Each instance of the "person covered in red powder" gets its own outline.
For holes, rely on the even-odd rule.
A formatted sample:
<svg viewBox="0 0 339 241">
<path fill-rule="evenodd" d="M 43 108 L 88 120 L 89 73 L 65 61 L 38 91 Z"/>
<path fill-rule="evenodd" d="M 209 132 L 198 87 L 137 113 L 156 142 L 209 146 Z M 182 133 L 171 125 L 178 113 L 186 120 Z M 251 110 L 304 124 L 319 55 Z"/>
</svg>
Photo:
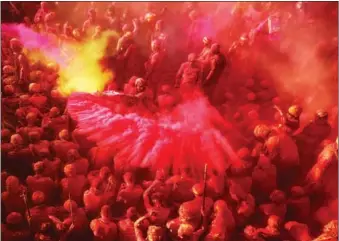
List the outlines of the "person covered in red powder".
<svg viewBox="0 0 339 241">
<path fill-rule="evenodd" d="M 117 226 L 113 221 L 109 205 L 105 205 L 101 207 L 100 218 L 94 219 L 90 222 L 90 227 L 93 232 L 94 238 L 95 241 L 104 241 L 117 240 L 118 238 L 118 231 Z"/>
<path fill-rule="evenodd" d="M 165 75 L 164 71 L 165 69 L 165 65 L 169 63 L 165 62 L 166 57 L 166 53 L 164 49 L 163 49 L 160 41 L 158 40 L 153 40 L 151 46 L 152 52 L 150 56 L 148 61 L 145 64 L 146 73 L 145 78 L 147 81 L 148 85 L 152 90 L 155 97 L 157 96 L 157 92 L 162 80 L 164 79 Z"/>
<path fill-rule="evenodd" d="M 203 81 L 203 88 L 207 96 L 212 97 L 214 93 L 214 90 L 227 65 L 227 62 L 225 56 L 221 53 L 220 46 L 219 44 L 215 43 L 211 45 L 210 55 L 208 59 L 208 65 L 209 63 L 208 71 L 204 80 Z"/>
<path fill-rule="evenodd" d="M 176 82 L 175 86 L 180 88 L 180 89 L 183 93 L 187 91 L 190 92 L 196 88 L 201 86 L 202 85 L 203 77 L 203 73 L 201 64 L 198 62 L 196 54 L 192 53 L 188 55 L 188 61 L 182 64 L 179 69 L 176 76 Z"/>
</svg>

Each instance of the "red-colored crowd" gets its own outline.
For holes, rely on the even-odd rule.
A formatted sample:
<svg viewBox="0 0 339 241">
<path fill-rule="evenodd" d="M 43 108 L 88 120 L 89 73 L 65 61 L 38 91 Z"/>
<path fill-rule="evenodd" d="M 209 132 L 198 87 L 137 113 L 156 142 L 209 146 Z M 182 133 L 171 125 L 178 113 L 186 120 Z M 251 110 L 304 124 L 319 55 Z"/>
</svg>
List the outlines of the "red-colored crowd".
<svg viewBox="0 0 339 241">
<path fill-rule="evenodd" d="M 175 92 L 185 94 L 193 88 L 201 88 L 221 113 L 234 127 L 229 134 L 242 164 L 230 166 L 224 174 L 209 169 L 205 183 L 191 175 L 191 170 L 183 166 L 179 173 L 172 173 L 166 170 L 158 170 L 154 173 L 139 169 L 131 172 L 122 172 L 114 166 L 114 147 L 99 147 L 84 136 L 66 112 L 67 97 L 62 96 L 57 88 L 59 66 L 54 63 L 29 62 L 23 43 L 16 37 L 2 34 L 1 59 L 2 68 L 1 131 L 1 227 L 2 239 L 6 241 L 51 240 L 100 240 L 104 241 L 121 240 L 153 241 L 168 240 L 290 240 L 300 241 L 323 240 L 337 240 L 338 150 L 337 127 L 337 112 L 330 110 L 318 110 L 308 125 L 299 124 L 304 107 L 292 102 L 284 104 L 262 69 L 253 69 L 253 62 L 249 62 L 254 40 L 251 34 L 237 35 L 238 28 L 228 29 L 235 41 L 229 51 L 208 36 L 198 36 L 203 10 L 198 4 L 188 4 L 184 11 L 175 13 L 169 6 L 157 10 L 157 3 L 149 4 L 145 15 L 141 17 L 119 5 L 107 3 L 105 9 L 101 12 L 95 8 L 96 2 L 88 3 L 87 18 L 82 26 L 76 26 L 69 18 L 61 15 L 63 9 L 68 12 L 67 3 L 41 2 L 35 16 L 26 16 L 20 20 L 28 27 L 42 34 L 52 34 L 62 41 L 80 41 L 87 37 L 96 38 L 106 29 L 114 30 L 121 36 L 117 42 L 111 41 L 107 50 L 107 58 L 103 61 L 106 68 L 112 68 L 116 77 L 106 88 L 138 96 L 146 90 L 154 108 L 168 107 L 176 104 Z M 274 5 L 255 3 L 250 6 L 262 20 L 278 9 Z M 232 15 L 245 31 L 244 11 L 237 8 Z M 295 12 L 290 12 L 290 19 L 301 21 L 302 3 L 298 3 Z M 17 6 L 13 2 L 9 7 L 15 15 L 18 11 Z"/>
</svg>

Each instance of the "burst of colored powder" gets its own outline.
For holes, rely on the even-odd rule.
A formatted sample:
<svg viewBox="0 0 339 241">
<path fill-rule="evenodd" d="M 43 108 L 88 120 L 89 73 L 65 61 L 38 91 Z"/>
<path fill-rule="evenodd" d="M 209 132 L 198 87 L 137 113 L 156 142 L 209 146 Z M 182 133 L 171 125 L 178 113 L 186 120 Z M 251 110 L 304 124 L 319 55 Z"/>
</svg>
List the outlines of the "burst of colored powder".
<svg viewBox="0 0 339 241">
<path fill-rule="evenodd" d="M 65 95 L 69 95 L 73 92 L 85 92 L 92 93 L 103 90 L 107 82 L 111 80 L 113 76 L 112 72 L 108 70 L 105 70 L 100 66 L 99 61 L 104 57 L 109 37 L 115 33 L 109 32 L 105 32 L 100 38 L 93 40 L 89 40 L 84 43 L 80 46 L 70 46 L 78 48 L 73 57 L 66 68 L 62 68 L 59 73 L 60 77 L 58 85 L 60 92 Z"/>
<path fill-rule="evenodd" d="M 27 56 L 31 62 L 35 62 L 39 61 L 45 64 L 51 62 L 55 62 L 60 66 L 58 86 L 60 93 L 66 96 L 74 92 L 84 92 L 93 93 L 97 91 L 102 91 L 109 80 L 110 81 L 113 77 L 113 73 L 109 70 L 104 70 L 98 62 L 104 57 L 109 38 L 118 36 L 115 32 L 111 31 L 103 32 L 99 38 L 93 39 L 88 39 L 80 43 L 76 42 L 63 42 L 62 47 L 60 47 L 58 40 L 50 36 L 39 34 L 28 28 L 23 25 L 11 24 L 4 24 L 2 27 L 2 31 L 9 32 L 13 35 L 16 35 L 27 51 Z"/>
</svg>

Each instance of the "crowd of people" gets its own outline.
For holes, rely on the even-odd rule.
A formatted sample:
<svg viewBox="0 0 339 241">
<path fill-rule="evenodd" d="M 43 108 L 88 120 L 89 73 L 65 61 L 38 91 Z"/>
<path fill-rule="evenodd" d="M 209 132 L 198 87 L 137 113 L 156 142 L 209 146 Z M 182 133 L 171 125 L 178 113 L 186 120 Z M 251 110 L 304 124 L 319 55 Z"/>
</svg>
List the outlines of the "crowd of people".
<svg viewBox="0 0 339 241">
<path fill-rule="evenodd" d="M 188 167 L 183 166 L 177 174 L 161 168 L 154 173 L 143 170 L 120 172 L 114 164 L 114 147 L 98 146 L 84 136 L 67 112 L 67 97 L 58 91 L 59 65 L 53 62 L 31 62 L 21 38 L 5 33 L 1 35 L 2 64 L 1 135 L 1 208 L 2 238 L 6 241 L 89 240 L 105 241 L 118 240 L 156 241 L 165 240 L 287 240 L 304 241 L 337 239 L 338 152 L 337 125 L 337 103 L 333 103 L 332 109 L 315 111 L 313 120 L 306 124 L 301 122 L 304 107 L 296 100 L 281 97 L 269 74 L 258 64 L 263 57 L 272 59 L 272 65 L 287 63 L 279 54 L 280 48 L 275 43 L 287 24 L 308 29 L 320 22 L 331 23 L 337 28 L 337 6 L 326 2 L 322 13 L 315 4 L 308 8 L 301 3 L 251 3 L 236 4 L 232 11 L 230 24 L 212 37 L 207 34 L 204 8 L 197 3 L 184 4 L 156 3 L 148 4 L 143 11 L 133 12 L 126 3 L 79 3 L 87 11 L 82 25 L 77 22 L 82 9 L 73 2 L 42 2 L 38 5 L 8 2 L 5 22 L 21 23 L 38 33 L 52 35 L 60 40 L 60 45 L 69 41 L 81 42 L 85 39 L 95 39 L 106 30 L 112 30 L 119 34 L 119 39 L 110 39 L 102 65 L 113 70 L 116 76 L 105 88 L 148 100 L 146 108 L 167 109 L 176 105 L 179 97 L 199 87 L 233 128 L 229 132 L 229 138 L 242 164 L 232 165 L 222 174 L 209 169 L 204 180 L 196 178 Z M 336 68 L 332 75 L 333 89 L 337 88 L 337 35 L 320 38 L 322 58 Z M 278 27 L 274 28 L 275 19 L 284 19 Z"/>
</svg>

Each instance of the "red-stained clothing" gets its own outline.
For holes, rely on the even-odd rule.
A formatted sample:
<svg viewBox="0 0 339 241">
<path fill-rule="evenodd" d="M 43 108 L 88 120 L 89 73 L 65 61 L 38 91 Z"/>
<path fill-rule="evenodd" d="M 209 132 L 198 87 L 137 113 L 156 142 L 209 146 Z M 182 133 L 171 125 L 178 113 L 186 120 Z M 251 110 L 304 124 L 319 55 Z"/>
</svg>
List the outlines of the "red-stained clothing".
<svg viewBox="0 0 339 241">
<path fill-rule="evenodd" d="M 288 135 L 284 133 L 280 133 L 280 134 L 272 136 L 265 142 L 265 146 L 267 150 L 267 155 L 270 159 L 273 164 L 284 167 L 289 167 L 298 166 L 299 164 L 299 158 L 298 149 L 296 145 L 294 140 Z"/>
<path fill-rule="evenodd" d="M 54 201 L 55 189 L 55 185 L 52 179 L 48 177 L 36 176 L 28 176 L 26 180 L 27 186 L 29 191 L 32 193 L 36 191 L 40 191 L 44 193 L 45 195 L 45 202 L 48 203 L 52 203 L 50 202 Z"/>
<path fill-rule="evenodd" d="M 93 192 L 89 189 L 90 190 L 85 191 L 83 197 L 83 201 L 85 209 L 86 212 L 90 215 L 97 216 L 100 212 L 101 207 L 104 205 L 104 201 L 105 201 L 103 193 L 97 192 L 99 193 L 95 193 Z"/>
<path fill-rule="evenodd" d="M 278 216 L 282 221 L 283 219 L 284 221 L 287 210 L 287 205 L 283 203 L 284 204 L 280 204 L 271 203 L 267 204 L 264 204 L 260 205 L 260 209 L 266 217 L 268 217 L 272 215 L 275 215 Z"/>
<path fill-rule="evenodd" d="M 43 132 L 42 128 L 41 128 L 37 126 L 25 126 L 27 127 L 22 127 L 16 132 L 22 137 L 24 141 L 24 143 L 29 143 L 29 133 L 32 132 L 37 132 L 41 135 Z"/>
<path fill-rule="evenodd" d="M 38 232 L 40 229 L 40 225 L 43 223 L 48 222 L 50 221 L 48 216 L 51 215 L 55 216 L 57 211 L 55 207 L 52 207 L 44 205 L 40 205 L 30 208 L 31 220 L 31 224 L 30 228 L 31 228 L 33 232 Z M 28 216 L 28 214 L 26 211 L 26 216 Z"/>
<path fill-rule="evenodd" d="M 51 150 L 55 153 L 56 157 L 61 158 L 59 159 L 63 162 L 67 162 L 67 154 L 69 150 L 74 149 L 78 149 L 79 147 L 78 145 L 72 142 L 61 140 L 56 140 L 51 143 Z"/>
<path fill-rule="evenodd" d="M 69 240 L 87 240 L 89 235 L 91 235 L 89 228 L 89 222 L 86 216 L 86 215 L 85 211 L 81 208 L 76 209 L 78 210 L 73 211 L 73 217 L 70 216 L 63 221 L 64 226 L 65 226 L 67 231 L 70 226 L 71 226 L 73 220 L 74 227 L 73 229 L 68 236 Z"/>
<path fill-rule="evenodd" d="M 148 85 L 152 88 L 153 93 L 157 94 L 158 88 L 163 81 L 164 83 L 166 71 L 165 70 L 165 65 L 168 64 L 165 60 L 166 58 L 166 53 L 162 51 L 160 52 L 155 52 L 150 55 L 149 60 L 145 63 L 146 75 L 146 80 L 148 81 Z"/>
<path fill-rule="evenodd" d="M 321 142 L 327 138 L 330 134 L 332 129 L 329 123 L 327 123 L 319 124 L 313 121 L 304 127 L 302 131 L 297 137 L 299 141 L 300 148 L 311 150 L 315 151 L 319 146 Z"/>
<path fill-rule="evenodd" d="M 2 239 L 8 241 L 29 241 L 30 239 L 30 230 L 26 229 L 12 230 L 8 228 L 4 225 L 2 228 L 1 233 L 2 231 Z"/>
<path fill-rule="evenodd" d="M 172 201 L 176 203 L 181 203 L 189 201 L 194 199 L 194 195 L 192 191 L 192 188 L 195 183 L 195 180 L 191 178 L 187 177 L 182 177 L 178 175 L 179 176 L 173 176 L 169 178 L 166 182 L 166 184 L 171 185 L 172 185 L 172 189 L 170 197 L 170 201 Z"/>
<path fill-rule="evenodd" d="M 78 159 L 74 161 L 74 165 L 75 165 L 77 172 L 77 174 L 81 175 L 85 175 L 85 177 L 88 173 L 89 165 L 89 161 L 85 158 L 81 158 L 82 157 L 78 158 Z"/>
<path fill-rule="evenodd" d="M 90 226 L 94 234 L 94 240 L 97 241 L 108 241 L 117 240 L 118 236 L 117 229 L 117 225 L 112 221 L 105 221 L 100 218 L 99 218 L 91 221 Z"/>
<path fill-rule="evenodd" d="M 288 213 L 290 213 L 292 220 L 303 222 L 307 222 L 308 218 L 310 218 L 311 209 L 310 198 L 307 196 L 303 196 L 305 197 L 295 198 L 290 198 L 287 203 Z"/>
<path fill-rule="evenodd" d="M 329 198 L 336 199 L 338 192 L 338 182 L 334 182 L 333 180 L 337 180 L 338 174 L 337 170 L 338 166 L 338 155 L 337 153 L 338 149 L 336 143 L 327 145 L 319 155 L 316 164 L 312 168 L 308 174 L 307 179 L 308 183 L 312 183 L 317 184 L 318 188 L 322 188 L 324 192 L 328 195 Z"/>
<path fill-rule="evenodd" d="M 53 180 L 55 180 L 57 178 L 59 178 L 61 171 L 61 160 L 58 158 L 54 158 L 53 160 L 43 159 L 42 161 L 44 165 L 44 169 L 43 176 L 48 177 L 49 177 Z"/>
<path fill-rule="evenodd" d="M 47 97 L 42 95 L 35 94 L 33 95 L 29 98 L 30 104 L 31 102 L 33 106 L 37 108 L 42 112 L 46 112 L 47 110 L 48 105 L 47 107 L 48 100 Z"/>
<path fill-rule="evenodd" d="M 45 9 L 39 8 L 34 17 L 34 22 L 37 23 L 44 23 L 45 17 L 50 11 L 47 9 Z"/>
<path fill-rule="evenodd" d="M 224 55 L 220 53 L 219 54 L 215 54 L 211 55 L 208 61 L 209 63 L 209 71 L 203 84 L 206 86 L 214 85 L 217 84 L 217 83 L 223 72 L 226 66 L 226 59 Z"/>
<path fill-rule="evenodd" d="M 310 235 L 308 226 L 307 225 L 303 223 L 299 223 L 295 221 L 290 221 L 285 224 L 285 228 L 288 232 L 291 237 L 296 241 L 309 241 L 313 240 Z"/>
<path fill-rule="evenodd" d="M 35 159 L 32 154 L 29 148 L 18 148 L 8 153 L 8 157 L 7 160 L 3 160 L 8 172 L 16 175 L 20 180 L 25 181 L 26 177 L 33 174 L 33 170 L 32 166 L 33 162 Z"/>
<path fill-rule="evenodd" d="M 110 147 L 95 147 L 91 148 L 88 154 L 89 159 L 92 171 L 93 170 L 98 170 L 103 167 L 106 166 L 110 168 L 113 168 L 114 166 L 114 160 L 113 153 L 114 153 Z"/>
<path fill-rule="evenodd" d="M 219 175 L 221 176 L 212 176 L 207 182 L 207 192 L 208 196 L 215 200 L 223 196 L 225 192 L 225 180 L 223 175 Z"/>
<path fill-rule="evenodd" d="M 82 203 L 83 199 L 83 194 L 85 191 L 88 183 L 87 182 L 87 178 L 82 175 L 78 175 L 74 177 L 67 177 L 62 179 L 60 184 L 62 189 L 61 198 L 64 201 L 69 199 L 69 193 L 70 195 L 72 200 L 73 200 L 79 205 Z"/>
<path fill-rule="evenodd" d="M 12 193 L 5 191 L 1 193 L 1 201 L 4 206 L 4 209 L 6 210 L 2 210 L 8 214 L 12 212 L 17 212 L 23 215 L 25 214 L 26 208 L 23 198 L 21 196 L 22 193 L 21 192 L 17 193 Z"/>
<path fill-rule="evenodd" d="M 125 53 L 124 51 L 124 56 L 125 66 L 124 64 L 125 80 L 131 79 L 130 78 L 130 77 L 135 76 L 143 76 L 144 74 L 144 69 L 143 62 L 144 58 L 141 56 L 140 51 L 137 45 L 133 43 L 127 47 Z"/>
<path fill-rule="evenodd" d="M 245 199 L 240 202 L 237 208 L 237 217 L 239 222 L 242 223 L 246 222 L 248 218 L 250 218 L 253 214 L 255 210 L 255 201 L 254 197 L 250 194 L 248 194 Z"/>
<path fill-rule="evenodd" d="M 182 86 L 185 85 L 195 86 L 201 84 L 202 84 L 203 76 L 202 68 L 201 67 L 199 63 L 184 62 L 180 67 L 180 68 L 177 73 L 177 84 Z"/>
<path fill-rule="evenodd" d="M 72 137 L 75 143 L 79 145 L 79 151 L 81 155 L 84 154 L 86 154 L 87 156 L 88 151 L 95 146 L 95 142 L 91 141 L 86 138 L 86 135 L 81 134 L 79 131 L 79 129 L 75 129 L 72 133 Z"/>
<path fill-rule="evenodd" d="M 252 173 L 253 191 L 258 194 L 265 194 L 268 198 L 268 196 L 271 192 L 277 188 L 277 169 L 274 165 L 269 163 L 265 164 L 261 164 L 259 163 L 254 169 Z"/>
<path fill-rule="evenodd" d="M 132 220 L 128 219 L 125 219 L 118 222 L 119 237 L 119 240 L 124 241 L 136 241 L 136 237 L 134 229 L 134 223 Z"/>
<path fill-rule="evenodd" d="M 45 132 L 47 136 L 50 140 L 55 139 L 60 131 L 68 128 L 68 117 L 64 115 L 58 117 L 52 118 L 48 116 L 44 117 L 42 120 L 41 126 L 43 127 Z"/>
<path fill-rule="evenodd" d="M 120 199 L 124 201 L 126 207 L 136 207 L 141 199 L 143 193 L 143 189 L 139 185 L 129 186 L 122 184 L 118 194 L 118 199 Z"/>
<path fill-rule="evenodd" d="M 219 240 L 229 240 L 229 238 L 231 234 L 235 227 L 235 220 L 233 216 L 231 211 L 227 209 L 222 212 L 218 213 L 216 213 L 210 226 L 208 233 L 205 238 L 204 241 L 210 241 L 215 240 L 215 237 L 219 237 Z"/>
<path fill-rule="evenodd" d="M 29 147 L 32 152 L 34 156 L 40 156 L 42 152 L 44 153 L 48 153 L 49 151 L 49 145 L 50 145 L 49 141 L 43 140 L 41 141 L 37 142 L 39 143 L 30 144 Z"/>
</svg>

